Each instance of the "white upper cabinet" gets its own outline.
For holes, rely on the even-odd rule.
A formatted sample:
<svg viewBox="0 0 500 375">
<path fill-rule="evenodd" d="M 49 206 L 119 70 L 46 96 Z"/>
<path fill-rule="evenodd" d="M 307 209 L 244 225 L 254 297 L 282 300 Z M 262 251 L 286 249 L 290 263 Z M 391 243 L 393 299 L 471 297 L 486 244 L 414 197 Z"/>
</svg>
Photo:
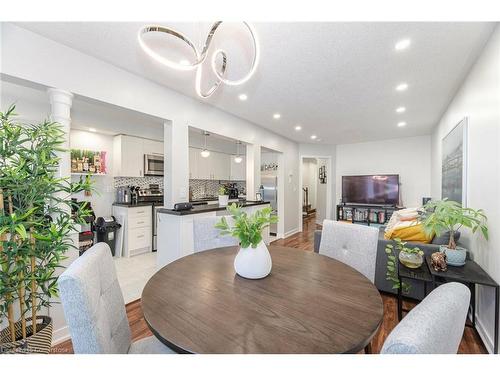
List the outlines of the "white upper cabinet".
<svg viewBox="0 0 500 375">
<path fill-rule="evenodd" d="M 242 181 L 246 180 L 246 160 L 244 156 L 240 156 L 242 157 L 242 161 L 240 163 L 236 163 L 233 156 L 230 157 L 231 162 L 230 167 L 230 180 L 238 181 Z"/>
<path fill-rule="evenodd" d="M 198 179 L 198 160 L 200 157 L 199 150 L 194 148 L 189 147 L 189 178 L 192 179 Z"/>
<path fill-rule="evenodd" d="M 144 157 L 143 148 L 143 139 L 141 138 L 122 135 L 114 136 L 113 159 L 113 166 L 114 176 L 127 177 L 141 177 L 145 174 L 143 169 L 144 165 L 143 159 Z"/>
<path fill-rule="evenodd" d="M 212 179 L 217 180 L 229 180 L 230 176 L 230 155 L 222 153 L 216 152 L 211 152 L 209 159 L 211 159 L 210 164 L 211 168 Z"/>
<path fill-rule="evenodd" d="M 163 156 L 164 154 L 164 147 L 163 142 L 156 141 L 147 139 L 143 139 L 143 146 L 144 154 L 160 155 Z"/>
<path fill-rule="evenodd" d="M 118 135 L 114 137 L 113 156 L 113 173 L 115 177 L 144 177 L 144 154 L 163 155 L 163 142 L 156 141 L 125 135 Z"/>
<path fill-rule="evenodd" d="M 235 175 L 238 178 L 232 178 L 232 156 L 227 154 L 213 151 L 210 151 L 210 156 L 204 159 L 200 154 L 201 149 L 189 147 L 189 166 L 190 168 L 189 175 L 191 179 L 222 180 L 245 180 L 246 171 L 245 170 L 244 161 L 235 168 Z"/>
</svg>

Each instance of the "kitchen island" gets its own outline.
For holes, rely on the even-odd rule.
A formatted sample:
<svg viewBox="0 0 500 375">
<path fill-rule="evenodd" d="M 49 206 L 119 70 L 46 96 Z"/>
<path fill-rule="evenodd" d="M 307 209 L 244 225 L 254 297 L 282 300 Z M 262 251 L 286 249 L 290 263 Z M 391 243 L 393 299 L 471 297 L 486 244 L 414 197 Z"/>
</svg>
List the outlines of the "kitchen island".
<svg viewBox="0 0 500 375">
<path fill-rule="evenodd" d="M 192 209 L 183 211 L 176 211 L 172 209 L 162 208 L 158 209 L 158 226 L 157 231 L 158 241 L 157 245 L 158 251 L 157 259 L 158 269 L 180 258 L 194 253 L 193 225 L 193 221 L 199 218 L 214 216 L 221 216 L 228 215 L 227 207 L 216 204 L 194 206 Z M 269 206 L 269 202 L 255 201 L 239 201 L 238 204 L 249 214 L 261 209 Z M 266 228 L 263 233 L 264 243 L 269 244 L 269 228 Z"/>
</svg>

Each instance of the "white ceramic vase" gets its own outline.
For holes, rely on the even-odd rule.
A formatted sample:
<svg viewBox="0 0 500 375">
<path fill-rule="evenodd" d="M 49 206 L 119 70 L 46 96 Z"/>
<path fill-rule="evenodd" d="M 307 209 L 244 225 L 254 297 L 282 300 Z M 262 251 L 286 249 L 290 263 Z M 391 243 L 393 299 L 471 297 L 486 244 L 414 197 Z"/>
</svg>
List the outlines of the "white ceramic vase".
<svg viewBox="0 0 500 375">
<path fill-rule="evenodd" d="M 219 202 L 219 206 L 227 206 L 228 204 L 229 199 L 229 195 L 219 195 L 218 198 Z"/>
<path fill-rule="evenodd" d="M 241 248 L 235 258 L 234 263 L 234 267 L 237 274 L 248 279 L 260 279 L 266 277 L 271 272 L 272 264 L 272 260 L 267 247 L 262 240 L 256 248 L 249 247 L 247 248 Z"/>
</svg>

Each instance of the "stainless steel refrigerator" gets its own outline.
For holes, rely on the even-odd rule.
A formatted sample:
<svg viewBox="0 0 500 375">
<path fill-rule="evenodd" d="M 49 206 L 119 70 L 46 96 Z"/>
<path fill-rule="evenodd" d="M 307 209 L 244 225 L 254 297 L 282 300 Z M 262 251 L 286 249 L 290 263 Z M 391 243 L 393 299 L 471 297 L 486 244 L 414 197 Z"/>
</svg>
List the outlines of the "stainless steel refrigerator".
<svg viewBox="0 0 500 375">
<path fill-rule="evenodd" d="M 273 211 L 273 213 L 277 215 L 277 176 L 269 175 L 261 175 L 261 185 L 260 189 L 263 201 L 269 201 Z M 270 224 L 270 233 L 276 235 L 277 231 L 277 224 Z"/>
</svg>

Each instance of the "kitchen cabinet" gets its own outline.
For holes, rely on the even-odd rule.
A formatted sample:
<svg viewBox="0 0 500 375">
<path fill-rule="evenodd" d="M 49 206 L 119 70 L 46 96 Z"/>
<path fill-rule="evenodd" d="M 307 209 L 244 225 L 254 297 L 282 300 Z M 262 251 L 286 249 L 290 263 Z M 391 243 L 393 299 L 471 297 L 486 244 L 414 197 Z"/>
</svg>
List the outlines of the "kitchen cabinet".
<svg viewBox="0 0 500 375">
<path fill-rule="evenodd" d="M 164 154 L 164 146 L 163 142 L 156 141 L 147 139 L 143 139 L 143 148 L 144 154 L 148 154 L 159 155 L 163 156 Z"/>
<path fill-rule="evenodd" d="M 230 155 L 222 153 L 217 152 L 213 152 L 208 159 L 211 159 L 209 163 L 212 176 L 212 179 L 217 180 L 229 180 L 230 176 Z"/>
<path fill-rule="evenodd" d="M 198 158 L 200 157 L 199 152 L 201 152 L 197 149 L 189 147 L 189 178 L 192 179 L 197 179 L 198 177 Z"/>
<path fill-rule="evenodd" d="M 231 162 L 230 167 L 230 180 L 237 181 L 245 181 L 246 179 L 246 160 L 244 156 L 240 156 L 242 157 L 242 161 L 240 163 L 236 163 L 234 160 L 234 156 L 230 158 Z"/>
<path fill-rule="evenodd" d="M 144 154 L 163 155 L 163 142 L 155 141 L 142 138 L 124 135 L 118 135 L 114 137 L 113 152 L 113 175 L 116 177 L 144 177 Z"/>
<path fill-rule="evenodd" d="M 208 217 L 227 215 L 225 210 L 200 213 L 196 214 L 180 215 L 175 215 L 161 212 L 160 210 L 158 216 L 158 232 L 157 266 L 160 268 L 180 258 L 194 253 L 194 234 L 193 232 L 194 220 L 200 219 Z M 267 204 L 261 204 L 263 205 L 243 207 L 242 209 L 250 215 L 261 209 L 270 206 Z M 268 246 L 270 242 L 269 226 L 262 231 L 263 240 Z"/>
<path fill-rule="evenodd" d="M 210 156 L 204 159 L 200 154 L 200 149 L 189 147 L 189 174 L 191 179 L 216 180 L 228 180 L 232 179 L 237 180 L 245 180 L 246 172 L 246 168 L 243 162 L 233 169 L 237 178 L 232 178 L 232 170 L 233 156 L 228 154 L 212 151 L 210 152 Z"/>
<path fill-rule="evenodd" d="M 129 257 L 153 251 L 152 250 L 152 206 L 129 207 L 119 206 L 113 206 L 113 215 L 121 226 L 117 234 L 118 238 L 116 244 L 115 255 L 120 256 Z"/>
</svg>

